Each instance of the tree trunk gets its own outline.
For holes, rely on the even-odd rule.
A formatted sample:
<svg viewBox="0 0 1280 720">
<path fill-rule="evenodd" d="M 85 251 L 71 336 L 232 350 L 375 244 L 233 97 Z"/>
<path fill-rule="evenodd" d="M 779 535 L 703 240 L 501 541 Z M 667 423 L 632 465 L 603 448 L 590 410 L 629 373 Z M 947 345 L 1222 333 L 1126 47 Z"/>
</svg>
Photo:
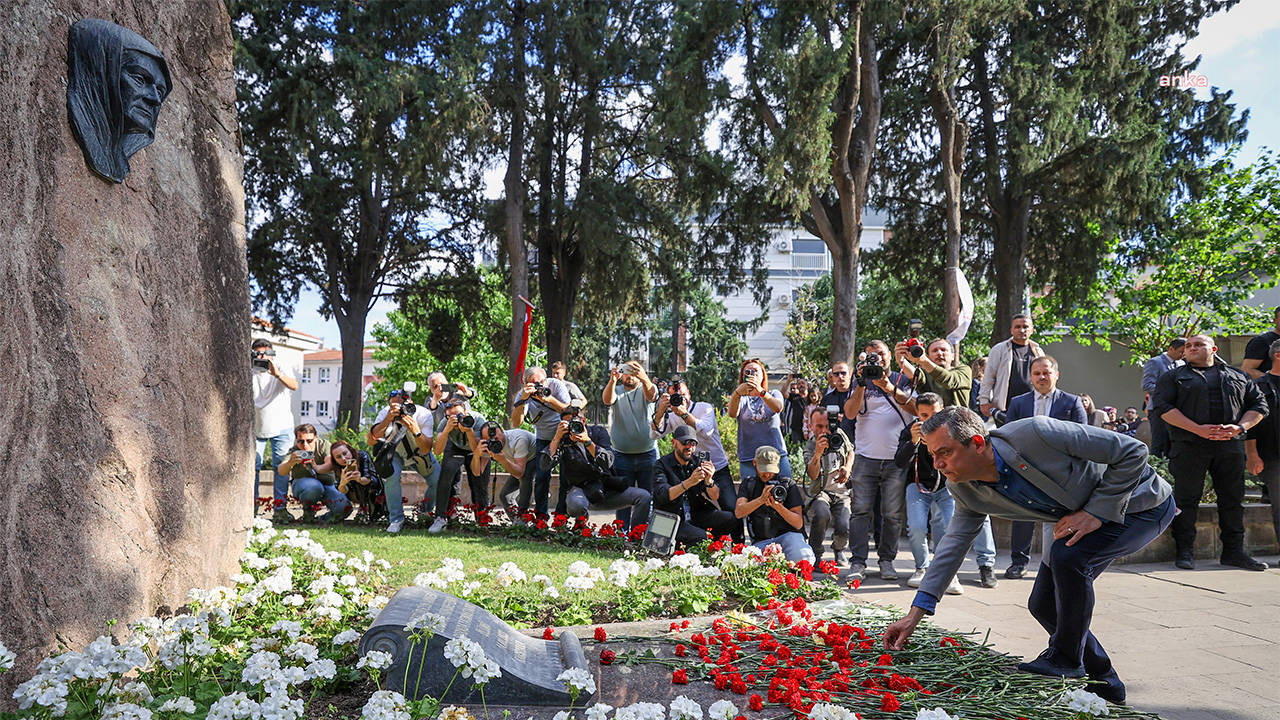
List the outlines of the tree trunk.
<svg viewBox="0 0 1280 720">
<path fill-rule="evenodd" d="M 511 274 L 510 296 L 512 308 L 512 320 L 509 347 L 509 363 L 508 392 L 506 400 L 506 416 L 510 418 L 514 397 L 523 380 L 514 375 L 523 342 L 523 325 L 526 309 L 521 297 L 528 297 L 528 260 L 524 237 L 525 188 L 522 175 L 524 156 L 525 112 L 525 0 L 515 0 L 512 5 L 511 46 L 512 57 L 511 88 L 511 119 L 507 169 L 504 177 L 506 230 L 505 245 Z"/>
<path fill-rule="evenodd" d="M 833 253 L 832 264 L 833 298 L 833 321 L 830 359 L 832 363 L 841 362 L 852 362 L 858 351 L 856 332 L 860 247 L 857 239 L 851 241 L 846 239 L 839 253 Z M 860 238 L 861 223 L 850 229 L 853 238 Z"/>
<path fill-rule="evenodd" d="M 1011 217 L 996 234 L 994 246 L 994 263 L 996 287 L 996 300 L 992 344 L 1008 338 L 1013 316 L 1027 311 L 1026 303 L 1027 283 L 1026 252 L 1030 212 L 1030 201 L 1024 199 L 1008 203 L 1012 211 Z"/>
<path fill-rule="evenodd" d="M 950 334 L 959 324 L 961 305 L 958 279 L 961 251 L 961 184 L 964 156 L 967 144 L 968 128 L 960 119 L 951 96 L 950 89 L 941 86 L 942 80 L 940 75 L 935 77 L 935 83 L 930 92 L 930 101 L 939 131 L 940 141 L 939 151 L 944 192 L 946 255 L 943 281 L 944 303 L 946 311 L 946 333 Z"/>
<path fill-rule="evenodd" d="M 335 428 L 345 428 L 357 431 L 361 426 L 362 393 L 363 385 L 363 352 L 368 303 L 353 299 L 347 306 L 356 310 L 335 313 L 334 317 L 339 330 L 342 353 L 342 375 L 340 384 L 338 405 L 335 418 Z"/>
<path fill-rule="evenodd" d="M 545 315 L 548 362 L 559 360 L 569 365 L 572 324 L 578 299 L 577 289 L 580 285 L 584 267 L 580 251 L 574 250 L 564 255 L 560 262 L 559 273 L 553 272 L 540 262 L 540 278 Z"/>
</svg>

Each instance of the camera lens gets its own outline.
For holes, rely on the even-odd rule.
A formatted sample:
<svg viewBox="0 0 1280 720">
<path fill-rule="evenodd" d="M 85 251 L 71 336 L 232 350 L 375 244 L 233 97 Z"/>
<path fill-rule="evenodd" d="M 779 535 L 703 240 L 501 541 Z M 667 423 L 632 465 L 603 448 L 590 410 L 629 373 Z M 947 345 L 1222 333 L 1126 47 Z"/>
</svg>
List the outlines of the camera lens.
<svg viewBox="0 0 1280 720">
<path fill-rule="evenodd" d="M 476 421 L 474 416 L 469 414 L 463 414 L 460 419 L 459 422 L 462 427 L 469 428 L 473 428 Z"/>
<path fill-rule="evenodd" d="M 670 405 L 677 407 L 684 405 L 684 399 L 683 395 L 679 394 L 671 394 Z"/>
<path fill-rule="evenodd" d="M 585 430 L 585 426 L 583 422 L 579 420 L 571 420 L 569 424 L 568 429 L 570 434 L 582 434 Z"/>
<path fill-rule="evenodd" d="M 925 353 L 924 346 L 916 344 L 918 345 L 913 345 L 909 348 L 909 352 L 912 357 L 918 358 L 922 357 Z"/>
<path fill-rule="evenodd" d="M 769 487 L 769 491 L 773 499 L 778 502 L 782 502 L 785 501 L 787 494 L 787 488 L 778 484 L 771 484 Z"/>
</svg>

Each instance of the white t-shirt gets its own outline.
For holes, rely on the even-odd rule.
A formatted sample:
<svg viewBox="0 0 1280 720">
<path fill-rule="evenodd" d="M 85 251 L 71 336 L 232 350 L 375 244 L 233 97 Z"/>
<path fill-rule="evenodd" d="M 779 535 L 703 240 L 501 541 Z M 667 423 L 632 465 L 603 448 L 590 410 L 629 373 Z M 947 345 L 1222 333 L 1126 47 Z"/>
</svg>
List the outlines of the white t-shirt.
<svg viewBox="0 0 1280 720">
<path fill-rule="evenodd" d="M 865 390 L 863 412 L 857 416 L 854 442 L 856 455 L 875 460 L 893 460 L 898 446 L 898 439 L 902 430 L 910 421 L 897 405 L 876 388 Z"/>
<path fill-rule="evenodd" d="M 431 411 L 427 409 L 425 405 L 419 404 L 413 417 L 421 432 L 430 433 L 433 427 L 433 419 Z M 399 423 L 391 423 L 383 433 L 383 438 L 387 438 L 394 434 L 400 426 Z M 389 411 L 389 406 L 381 409 L 374 422 L 375 426 L 383 422 Z M 403 457 L 408 458 L 403 442 L 398 442 L 395 451 Z M 412 447 L 417 448 L 416 440 L 410 436 L 409 442 Z"/>
<path fill-rule="evenodd" d="M 270 438 L 293 430 L 295 424 L 292 409 L 292 392 L 278 379 L 265 371 L 255 369 L 252 375 L 253 399 L 255 410 L 255 438 Z M 281 373 L 297 377 L 297 373 L 278 365 Z"/>
<path fill-rule="evenodd" d="M 717 471 L 729 465 L 728 458 L 723 448 L 716 421 L 716 414 L 712 405 L 705 402 L 697 402 L 690 409 L 688 413 L 696 419 L 696 431 L 699 443 L 697 449 L 707 451 L 710 455 L 710 460 Z M 682 418 L 669 411 L 659 426 L 661 436 L 670 435 L 678 426 L 686 424 Z"/>
</svg>

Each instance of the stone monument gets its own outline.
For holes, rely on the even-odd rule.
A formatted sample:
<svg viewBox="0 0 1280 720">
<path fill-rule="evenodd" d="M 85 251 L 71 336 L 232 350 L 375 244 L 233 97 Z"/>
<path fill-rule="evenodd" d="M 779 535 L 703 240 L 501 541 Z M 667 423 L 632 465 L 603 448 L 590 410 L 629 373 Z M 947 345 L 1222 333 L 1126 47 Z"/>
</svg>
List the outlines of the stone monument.
<svg viewBox="0 0 1280 720">
<path fill-rule="evenodd" d="M 569 706 L 571 698 L 566 686 L 555 678 L 564 670 L 571 667 L 587 669 L 588 665 L 579 640 L 573 633 L 565 631 L 555 641 L 537 639 L 516 631 L 498 617 L 469 602 L 433 589 L 414 586 L 400 590 L 380 613 L 359 644 L 361 656 L 373 649 L 389 653 L 394 661 L 386 671 L 384 687 L 400 692 L 412 700 L 429 695 L 450 703 L 479 702 L 479 695 L 469 680 L 460 677 L 450 685 L 456 669 L 444 656 L 444 647 L 450 639 L 466 638 L 480 645 L 488 658 L 497 662 L 502 674 L 485 685 L 485 699 L 491 704 L 522 706 Z M 424 647 L 404 630 L 407 623 L 421 613 L 434 613 L 445 620 Z M 589 699 L 579 696 L 579 706 L 590 705 Z M 447 687 L 447 696 L 440 697 Z"/>
<path fill-rule="evenodd" d="M 63 642 L 74 647 L 108 631 L 108 620 L 128 621 L 182 603 L 187 589 L 223 584 L 234 570 L 250 520 L 253 453 L 249 366 L 249 311 L 242 180 L 230 23 L 223 0 L 7 0 L 0 5 L 0 248 L 0 452 L 9 480 L 0 505 L 0 638 L 20 656 L 14 671 L 0 676 L 0 711 L 11 706 L 12 687 L 29 676 L 35 662 Z M 119 179 L 86 161 L 68 105 L 70 29 L 89 17 L 116 26 L 121 72 L 136 64 L 141 72 L 114 81 L 141 83 L 137 92 L 113 86 L 106 95 L 142 100 L 108 110 L 106 137 L 128 161 Z"/>
</svg>

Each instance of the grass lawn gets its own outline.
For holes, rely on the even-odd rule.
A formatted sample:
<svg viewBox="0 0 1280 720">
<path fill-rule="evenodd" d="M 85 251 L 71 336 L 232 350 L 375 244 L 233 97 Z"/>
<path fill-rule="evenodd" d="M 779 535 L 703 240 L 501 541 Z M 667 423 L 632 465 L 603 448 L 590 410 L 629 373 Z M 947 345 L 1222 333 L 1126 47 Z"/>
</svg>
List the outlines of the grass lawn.
<svg viewBox="0 0 1280 720">
<path fill-rule="evenodd" d="M 581 559 L 597 566 L 606 567 L 619 555 L 567 548 L 547 543 L 461 534 L 447 531 L 437 535 L 430 535 L 422 531 L 406 530 L 398 535 L 388 535 L 382 527 L 335 527 L 305 526 L 313 538 L 328 550 L 356 556 L 364 549 L 389 562 L 388 580 L 393 589 L 410 585 L 418 574 L 438 568 L 442 557 L 453 557 L 462 560 L 468 574 L 481 566 L 496 570 L 502 562 L 513 561 L 531 575 L 538 573 L 546 574 L 558 583 L 566 579 L 568 565 Z"/>
</svg>

